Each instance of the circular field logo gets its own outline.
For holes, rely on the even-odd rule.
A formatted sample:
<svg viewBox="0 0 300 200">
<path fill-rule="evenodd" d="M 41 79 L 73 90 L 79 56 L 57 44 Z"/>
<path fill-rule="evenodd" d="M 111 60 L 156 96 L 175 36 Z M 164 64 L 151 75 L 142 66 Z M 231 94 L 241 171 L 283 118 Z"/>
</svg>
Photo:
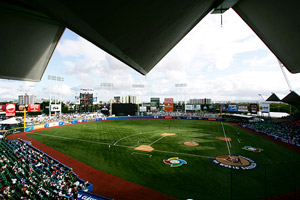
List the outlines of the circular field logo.
<svg viewBox="0 0 300 200">
<path fill-rule="evenodd" d="M 250 146 L 245 146 L 241 148 L 248 151 L 256 152 L 260 152 L 264 150 L 263 149 Z"/>
<path fill-rule="evenodd" d="M 173 157 L 166 160 L 165 158 L 163 161 L 164 163 L 170 165 L 172 167 L 178 167 L 184 164 L 188 164 L 187 163 L 185 160 L 181 159 L 180 159 L 177 157 Z"/>
<path fill-rule="evenodd" d="M 224 155 L 218 156 L 215 158 L 209 158 L 210 161 L 213 162 L 213 163 L 226 168 L 230 168 L 238 170 L 248 170 L 255 169 L 258 165 L 256 162 L 246 157 L 240 155 L 234 154 L 230 155 Z"/>
</svg>

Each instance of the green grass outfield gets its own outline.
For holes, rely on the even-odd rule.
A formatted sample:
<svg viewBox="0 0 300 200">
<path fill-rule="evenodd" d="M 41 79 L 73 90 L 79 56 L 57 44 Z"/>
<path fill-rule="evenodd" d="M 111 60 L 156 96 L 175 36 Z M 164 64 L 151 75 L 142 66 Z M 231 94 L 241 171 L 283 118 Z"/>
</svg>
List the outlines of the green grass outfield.
<svg viewBox="0 0 300 200">
<path fill-rule="evenodd" d="M 152 119 L 136 119 L 132 120 L 120 120 L 78 124 L 39 131 L 27 135 L 49 146 L 97 169 L 149 188 L 180 199 L 232 199 L 248 199 L 257 199 L 289 192 L 300 188 L 300 155 L 288 149 L 243 130 L 225 123 L 224 128 L 226 132 L 226 136 L 232 139 L 230 149 L 231 153 L 241 155 L 252 159 L 259 165 L 256 169 L 244 171 L 240 170 L 232 170 L 224 167 L 219 166 L 211 162 L 208 158 L 223 155 L 228 155 L 228 149 L 225 141 L 215 139 L 215 137 L 224 137 L 222 126 L 220 122 L 189 120 Z M 188 163 L 179 167 L 171 167 L 162 161 L 172 157 L 179 157 Z M 140 145 L 150 145 L 155 149 L 151 152 L 137 151 L 133 149 Z M 242 146 L 251 146 L 265 149 L 259 153 L 243 150 Z M 182 143 L 193 141 L 199 143 L 199 146 L 187 146 Z M 177 135 L 162 137 L 161 133 L 174 133 Z M 294 181 L 294 171 L 296 171 L 296 178 Z M 110 151 L 107 146 L 111 145 Z"/>
</svg>

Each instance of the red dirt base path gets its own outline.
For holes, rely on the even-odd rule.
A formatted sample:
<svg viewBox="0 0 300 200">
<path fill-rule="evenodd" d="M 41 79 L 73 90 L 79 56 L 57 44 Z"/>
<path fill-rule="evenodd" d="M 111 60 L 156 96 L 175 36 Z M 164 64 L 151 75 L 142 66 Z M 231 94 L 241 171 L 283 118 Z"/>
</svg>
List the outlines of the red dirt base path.
<svg viewBox="0 0 300 200">
<path fill-rule="evenodd" d="M 176 199 L 174 198 L 153 190 L 139 185 L 117 177 L 101 171 L 91 167 L 64 154 L 50 147 L 45 145 L 40 142 L 29 137 L 25 134 L 31 133 L 36 131 L 30 131 L 30 132 L 14 134 L 7 137 L 9 139 L 19 139 L 30 140 L 33 146 L 39 149 L 64 164 L 72 168 L 75 173 L 82 179 L 88 181 L 93 184 L 93 188 L 92 193 L 111 198 L 118 200 L 119 199 L 125 200 L 134 199 L 152 200 L 163 199 Z"/>
</svg>

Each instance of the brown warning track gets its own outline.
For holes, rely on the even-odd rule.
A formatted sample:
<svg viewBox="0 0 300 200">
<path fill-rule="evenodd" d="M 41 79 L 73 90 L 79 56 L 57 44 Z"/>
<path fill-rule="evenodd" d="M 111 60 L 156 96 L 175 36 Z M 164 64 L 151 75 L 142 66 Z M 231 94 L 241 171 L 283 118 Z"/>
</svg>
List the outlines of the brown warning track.
<svg viewBox="0 0 300 200">
<path fill-rule="evenodd" d="M 125 200 L 134 199 L 144 199 L 148 200 L 159 199 L 176 199 L 174 198 L 153 190 L 139 185 L 117 177 L 101 171 L 91 167 L 58 151 L 26 135 L 36 131 L 30 131 L 30 132 L 14 134 L 7 137 L 9 139 L 16 139 L 18 138 L 26 140 L 30 140 L 33 146 L 37 148 L 59 161 L 72 168 L 73 170 L 81 179 L 86 180 L 93 184 L 93 189 L 92 193 L 111 198 L 118 200 L 119 199 Z M 39 131 L 43 129 L 39 129 Z"/>
</svg>

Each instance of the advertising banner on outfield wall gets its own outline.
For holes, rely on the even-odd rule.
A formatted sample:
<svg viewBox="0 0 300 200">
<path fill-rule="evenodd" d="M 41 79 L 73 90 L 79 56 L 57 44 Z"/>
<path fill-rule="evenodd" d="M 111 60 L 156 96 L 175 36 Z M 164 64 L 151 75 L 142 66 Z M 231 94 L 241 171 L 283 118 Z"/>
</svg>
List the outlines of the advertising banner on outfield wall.
<svg viewBox="0 0 300 200">
<path fill-rule="evenodd" d="M 268 104 L 259 104 L 259 111 L 263 113 L 269 113 L 270 111 L 270 105 Z"/>
<path fill-rule="evenodd" d="M 250 104 L 250 112 L 253 114 L 257 114 L 258 109 L 258 105 L 256 104 Z"/>
<path fill-rule="evenodd" d="M 165 98 L 164 101 L 164 111 L 167 112 L 173 112 L 173 98 Z"/>
<path fill-rule="evenodd" d="M 6 104 L 6 117 L 16 116 L 15 115 L 16 108 L 15 104 Z"/>
<path fill-rule="evenodd" d="M 34 126 L 34 130 L 36 130 L 44 128 L 44 124 L 39 124 L 41 125 L 36 125 Z"/>
<path fill-rule="evenodd" d="M 59 126 L 59 122 L 52 122 L 54 123 L 49 123 L 49 127 L 52 127 Z"/>
<path fill-rule="evenodd" d="M 248 112 L 248 105 L 238 105 L 238 111 L 241 112 Z"/>
<path fill-rule="evenodd" d="M 236 112 L 238 109 L 237 110 L 237 105 L 228 105 L 228 111 L 232 111 Z"/>
</svg>

